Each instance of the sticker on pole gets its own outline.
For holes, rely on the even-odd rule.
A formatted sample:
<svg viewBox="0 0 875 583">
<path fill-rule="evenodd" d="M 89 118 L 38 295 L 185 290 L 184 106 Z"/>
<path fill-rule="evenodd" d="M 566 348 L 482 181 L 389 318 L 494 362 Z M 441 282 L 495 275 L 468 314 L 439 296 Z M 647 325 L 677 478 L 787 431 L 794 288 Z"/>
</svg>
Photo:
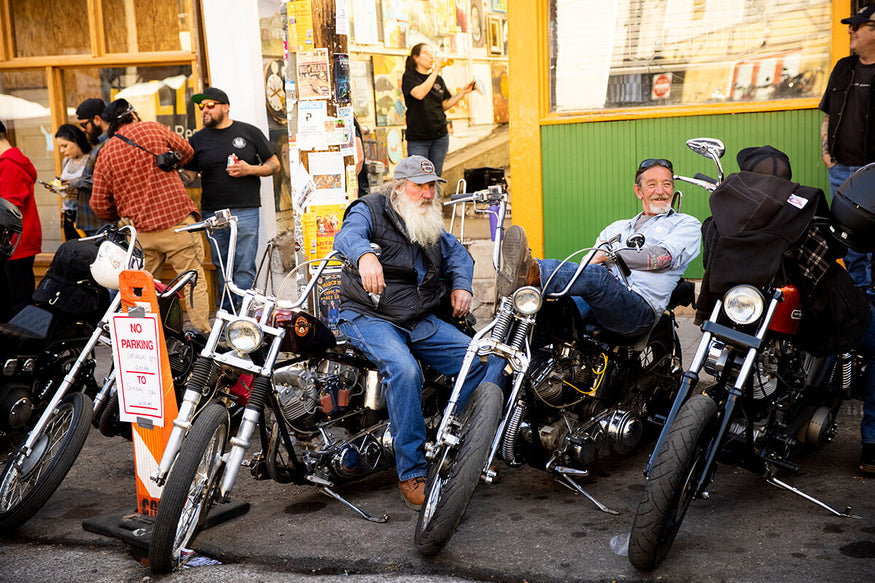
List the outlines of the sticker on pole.
<svg viewBox="0 0 875 583">
<path fill-rule="evenodd" d="M 151 421 L 155 426 L 164 427 L 163 386 L 162 369 L 160 360 L 159 327 L 158 315 L 154 313 L 146 313 L 142 316 L 131 316 L 127 314 L 114 314 L 110 323 L 114 363 L 116 367 L 121 421 L 126 422 Z"/>
</svg>

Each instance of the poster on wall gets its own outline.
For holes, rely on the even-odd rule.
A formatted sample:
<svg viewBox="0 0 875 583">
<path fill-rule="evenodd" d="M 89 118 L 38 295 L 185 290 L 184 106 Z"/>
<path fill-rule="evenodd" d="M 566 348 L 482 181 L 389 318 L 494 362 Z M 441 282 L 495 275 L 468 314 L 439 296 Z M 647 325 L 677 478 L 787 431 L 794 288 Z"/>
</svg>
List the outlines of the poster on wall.
<svg viewBox="0 0 875 583">
<path fill-rule="evenodd" d="M 298 123 L 296 139 L 297 146 L 301 150 L 322 150 L 327 149 L 328 145 L 325 128 L 325 124 L 327 120 L 327 102 L 322 100 L 299 101 L 298 108 Z"/>
<path fill-rule="evenodd" d="M 384 47 L 393 48 L 406 49 L 408 45 L 407 43 L 408 21 L 407 0 L 382 0 L 383 32 Z"/>
<path fill-rule="evenodd" d="M 299 51 L 308 50 L 313 48 L 314 39 L 313 32 L 313 18 L 311 0 L 292 0 L 289 6 L 289 15 L 294 14 L 295 32 L 296 40 L 295 45 Z"/>
<path fill-rule="evenodd" d="M 302 51 L 297 54 L 297 74 L 298 96 L 300 100 L 327 99 L 331 97 L 331 90 L 329 76 L 329 68 L 328 51 L 325 47 L 311 51 Z"/>
<path fill-rule="evenodd" d="M 353 40 L 359 44 L 378 44 L 379 40 L 377 17 L 377 0 L 352 0 Z"/>
<path fill-rule="evenodd" d="M 339 230 L 346 206 L 345 202 L 340 204 L 311 205 L 306 213 L 302 215 L 302 221 L 306 259 L 311 260 L 325 257 L 332 250 L 334 237 Z"/>
<path fill-rule="evenodd" d="M 478 63 L 473 66 L 474 77 L 477 85 L 477 90 L 469 94 L 469 104 L 472 124 L 492 124 L 494 119 L 492 95 L 491 69 L 489 63 Z"/>
<path fill-rule="evenodd" d="M 408 27 L 408 46 L 413 47 L 416 43 L 425 42 L 435 47 L 437 55 L 446 54 L 448 48 L 446 40 L 449 34 L 454 30 L 456 25 L 455 6 L 453 0 L 412 0 L 408 13 L 409 20 Z"/>
<path fill-rule="evenodd" d="M 491 63 L 493 115 L 493 119 L 495 123 L 507 123 L 509 120 L 509 97 L 508 74 L 507 64 L 496 62 Z"/>
<path fill-rule="evenodd" d="M 361 124 L 370 125 L 375 125 L 374 88 L 373 77 L 371 73 L 371 64 L 370 59 L 366 60 L 350 60 L 350 72 L 351 96 L 355 114 Z"/>
<path fill-rule="evenodd" d="M 456 29 L 459 32 L 466 33 L 469 31 L 468 27 L 470 7 L 470 0 L 454 0 L 455 7 Z M 476 2 L 480 0 L 473 0 Z"/>
<path fill-rule="evenodd" d="M 444 68 L 441 73 L 441 76 L 444 80 L 450 95 L 454 95 L 471 80 L 471 76 L 463 64 L 459 63 L 452 66 Z M 463 97 L 455 106 L 445 112 L 448 118 L 453 119 L 466 119 L 469 115 L 468 99 Z"/>
<path fill-rule="evenodd" d="M 404 68 L 404 57 L 397 56 L 375 55 L 372 57 L 374 85 L 376 118 L 376 126 L 404 125 L 406 109 L 401 89 L 401 84 Z"/>
<path fill-rule="evenodd" d="M 349 55 L 335 52 L 334 57 L 335 96 L 336 101 L 340 103 L 350 103 L 349 59 Z"/>
<path fill-rule="evenodd" d="M 339 152 L 311 152 L 308 157 L 308 169 L 317 190 L 317 203 L 341 202 L 345 200 L 345 173 L 343 157 Z"/>
<path fill-rule="evenodd" d="M 392 164 L 397 164 L 403 157 L 403 147 L 401 131 L 399 128 L 389 128 L 386 137 L 386 143 L 387 157 Z"/>
<path fill-rule="evenodd" d="M 507 13 L 507 0 L 491 0 L 491 8 L 492 12 L 501 13 Z"/>
<path fill-rule="evenodd" d="M 317 280 L 316 285 L 316 293 L 318 300 L 320 319 L 332 330 L 335 335 L 341 335 L 337 327 L 340 311 L 340 292 L 341 270 L 334 268 L 327 268 Z"/>
<path fill-rule="evenodd" d="M 485 36 L 483 28 L 484 18 L 482 8 L 482 0 L 472 0 L 471 2 L 469 23 L 471 40 L 473 48 L 481 48 L 485 47 Z"/>
<path fill-rule="evenodd" d="M 388 130 L 387 128 L 376 128 L 372 133 L 375 139 L 374 145 L 375 151 L 368 154 L 367 158 L 370 160 L 375 159 L 383 163 L 386 168 L 390 168 L 387 148 Z"/>
</svg>

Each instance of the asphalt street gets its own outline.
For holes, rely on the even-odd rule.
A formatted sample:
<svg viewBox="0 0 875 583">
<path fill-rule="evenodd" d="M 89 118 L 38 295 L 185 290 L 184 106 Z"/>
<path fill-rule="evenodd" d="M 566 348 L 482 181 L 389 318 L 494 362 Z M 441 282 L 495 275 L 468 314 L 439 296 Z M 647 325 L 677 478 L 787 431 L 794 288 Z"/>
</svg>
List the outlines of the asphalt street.
<svg viewBox="0 0 875 583">
<path fill-rule="evenodd" d="M 850 505 L 862 519 L 840 518 L 793 494 L 766 484 L 759 476 L 721 465 L 707 501 L 694 501 L 671 552 L 663 566 L 652 574 L 637 573 L 622 552 L 644 484 L 642 470 L 650 450 L 646 447 L 628 457 L 605 460 L 580 484 L 602 503 L 621 512 L 617 516 L 601 513 L 589 501 L 555 481 L 550 474 L 529 467 L 514 469 L 502 466 L 500 483 L 479 486 L 458 531 L 442 554 L 429 559 L 420 555 L 412 542 L 416 515 L 402 504 L 395 476 L 390 471 L 338 488 L 338 492 L 371 514 L 390 514 L 386 524 L 369 523 L 314 488 L 256 481 L 243 470 L 232 497 L 252 504 L 248 513 L 200 533 L 192 546 L 201 554 L 221 562 L 155 578 L 141 561 L 142 553 L 118 539 L 85 531 L 82 521 L 100 515 L 124 515 L 136 509 L 132 444 L 120 438 L 105 438 L 94 429 L 70 474 L 46 506 L 16 533 L 0 538 L 0 581 L 18 582 L 187 581 L 417 581 L 440 583 L 455 581 L 769 581 L 794 583 L 871 580 L 875 560 L 875 479 L 860 477 L 855 470 L 859 447 L 860 401 L 850 401 L 843 408 L 838 436 L 831 445 L 801 457 L 799 474 L 782 476 L 783 480 L 841 510 Z M 689 316 L 682 316 L 680 330 L 687 355 L 699 338 Z"/>
</svg>

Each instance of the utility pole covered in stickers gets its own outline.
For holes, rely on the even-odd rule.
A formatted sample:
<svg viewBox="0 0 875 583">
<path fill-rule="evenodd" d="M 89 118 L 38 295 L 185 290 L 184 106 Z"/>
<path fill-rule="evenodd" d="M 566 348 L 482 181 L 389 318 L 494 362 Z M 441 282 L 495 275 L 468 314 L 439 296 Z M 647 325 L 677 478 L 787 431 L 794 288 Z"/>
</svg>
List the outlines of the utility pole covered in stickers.
<svg viewBox="0 0 875 583">
<path fill-rule="evenodd" d="M 323 257 L 332 250 L 334 235 L 339 228 L 347 203 L 357 195 L 355 134 L 350 86 L 348 44 L 349 25 L 345 2 L 332 0 L 290 0 L 286 5 L 286 17 L 284 23 L 284 54 L 287 74 L 286 87 L 296 251 L 298 263 Z M 335 280 L 339 286 L 339 273 L 327 272 L 317 288 L 326 299 L 325 307 L 329 306 Z M 315 313 L 334 328 L 337 311 L 314 306 Z M 305 283 L 305 270 L 300 270 L 299 291 Z"/>
</svg>

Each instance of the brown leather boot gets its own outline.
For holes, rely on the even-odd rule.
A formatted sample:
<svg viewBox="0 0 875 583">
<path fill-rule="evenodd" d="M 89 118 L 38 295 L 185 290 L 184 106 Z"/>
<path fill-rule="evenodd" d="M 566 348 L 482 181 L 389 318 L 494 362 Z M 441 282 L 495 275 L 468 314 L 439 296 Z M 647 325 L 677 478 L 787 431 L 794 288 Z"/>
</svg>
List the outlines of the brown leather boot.
<svg viewBox="0 0 875 583">
<path fill-rule="evenodd" d="M 512 225 L 505 233 L 502 245 L 502 266 L 497 277 L 496 289 L 498 297 L 510 296 L 517 289 L 525 285 L 539 285 L 539 267 L 532 257 L 524 230 L 519 225 Z"/>
<path fill-rule="evenodd" d="M 420 510 L 425 498 L 425 493 L 426 477 L 418 476 L 413 478 L 399 482 L 399 487 L 405 504 L 411 509 L 416 511 Z"/>
</svg>

